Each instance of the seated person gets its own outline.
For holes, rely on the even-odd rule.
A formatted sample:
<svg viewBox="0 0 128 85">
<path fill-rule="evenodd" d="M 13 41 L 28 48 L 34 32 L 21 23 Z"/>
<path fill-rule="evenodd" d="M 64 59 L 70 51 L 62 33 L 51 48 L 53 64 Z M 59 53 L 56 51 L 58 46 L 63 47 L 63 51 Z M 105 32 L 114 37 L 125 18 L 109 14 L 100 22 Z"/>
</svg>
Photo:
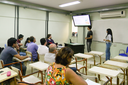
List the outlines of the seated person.
<svg viewBox="0 0 128 85">
<path fill-rule="evenodd" d="M 26 59 L 24 58 L 28 58 L 28 56 L 21 56 L 16 52 L 17 51 L 13 49 L 15 48 L 19 45 L 17 45 L 17 40 L 14 38 L 10 38 L 10 40 L 9 38 L 7 42 L 8 44 L 8 45 L 2 52 L 0 56 L 0 59 L 2 59 L 5 65 L 6 64 L 13 63 L 13 57 L 15 57 L 21 60 Z M 23 63 L 22 66 L 22 70 L 24 76 L 26 72 L 26 67 Z M 13 66 L 19 69 L 20 69 L 20 64 L 13 64 L 15 65 L 11 65 Z"/>
<path fill-rule="evenodd" d="M 36 40 L 32 35 L 30 38 L 30 43 L 28 44 L 27 51 L 31 52 L 32 54 L 33 61 L 38 61 L 38 54 L 37 53 L 38 47 L 36 43 L 35 44 Z"/>
<path fill-rule="evenodd" d="M 28 37 L 25 42 L 24 47 L 27 47 L 30 42 L 30 38 Z"/>
<path fill-rule="evenodd" d="M 54 40 L 52 38 L 51 34 L 48 34 L 47 37 L 47 45 L 49 45 L 53 43 L 54 45 Z"/>
<path fill-rule="evenodd" d="M 69 48 L 67 47 L 63 47 L 65 48 L 60 49 L 57 54 L 55 59 L 55 63 L 51 64 L 48 68 L 46 72 L 45 84 L 43 85 L 50 85 L 48 84 L 59 85 L 67 85 L 71 84 L 76 85 L 87 85 L 87 83 L 79 76 L 73 71 L 69 68 L 68 69 L 68 65 L 72 62 L 71 61 L 73 55 L 73 51 Z"/>
<path fill-rule="evenodd" d="M 24 35 L 20 34 L 18 37 L 17 42 L 19 46 L 19 47 L 23 45 L 21 42 L 23 39 Z"/>
<path fill-rule="evenodd" d="M 50 63 L 55 62 L 55 56 L 57 51 L 56 50 L 56 45 L 54 44 L 50 44 L 49 47 L 49 53 L 46 53 L 44 57 L 44 59 L 45 61 Z"/>
<path fill-rule="evenodd" d="M 47 43 L 45 38 L 41 38 L 40 41 L 41 45 L 39 47 L 37 52 L 39 53 L 37 54 L 43 55 L 49 52 L 49 50 L 47 46 L 46 47 Z"/>
</svg>

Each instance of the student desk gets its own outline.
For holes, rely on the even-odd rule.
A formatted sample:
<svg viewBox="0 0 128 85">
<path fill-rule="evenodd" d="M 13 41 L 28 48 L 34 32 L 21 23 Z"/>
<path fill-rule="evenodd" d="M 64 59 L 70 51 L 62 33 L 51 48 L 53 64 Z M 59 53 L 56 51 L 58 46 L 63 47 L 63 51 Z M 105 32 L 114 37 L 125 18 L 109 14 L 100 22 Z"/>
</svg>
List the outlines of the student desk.
<svg viewBox="0 0 128 85">
<path fill-rule="evenodd" d="M 128 61 L 128 57 L 121 56 L 117 56 L 113 58 L 116 60 L 123 61 Z"/>
<path fill-rule="evenodd" d="M 65 44 L 65 48 L 66 46 L 71 48 L 74 52 L 74 54 L 79 53 L 84 53 L 84 44 L 76 43 L 63 43 Z"/>
<path fill-rule="evenodd" d="M 76 57 L 76 66 L 77 64 L 77 56 L 78 58 L 82 58 L 86 59 L 85 62 L 86 60 L 86 74 L 87 76 L 87 59 L 91 58 L 93 58 L 93 56 L 91 55 L 89 55 L 81 53 L 76 53 L 78 54 L 74 54 L 74 57 Z M 83 64 L 84 66 L 85 61 Z M 70 66 L 71 66 L 71 65 L 70 64 Z"/>
<path fill-rule="evenodd" d="M 120 71 L 117 70 L 111 70 L 112 69 L 102 68 L 102 67 L 97 67 L 97 66 L 92 67 L 91 69 L 89 69 L 88 71 L 99 75 L 100 74 L 100 75 L 105 75 L 106 77 L 109 79 L 108 77 L 110 77 L 110 85 L 112 85 L 112 78 L 117 77 L 117 85 L 119 85 L 119 78 L 118 78 L 118 75 L 119 75 Z M 107 76 L 109 76 L 107 77 Z"/>
<path fill-rule="evenodd" d="M 40 71 L 42 80 L 43 81 L 43 71 L 46 70 L 47 70 L 47 69 L 49 65 L 49 64 L 44 63 L 39 61 L 40 62 L 34 62 L 36 63 L 29 64 L 29 66 L 36 69 Z M 42 83 L 43 83 L 44 82 L 42 82 Z"/>
<path fill-rule="evenodd" d="M 125 63 L 117 61 L 108 60 L 103 64 L 108 65 L 120 68 L 123 72 L 124 74 L 124 82 L 123 80 L 124 84 L 125 85 L 125 72 L 128 67 L 128 63 Z M 127 74 L 127 76 L 128 76 L 128 75 Z M 127 81 L 128 83 L 128 80 Z"/>
<path fill-rule="evenodd" d="M 90 54 L 93 55 L 94 58 L 94 67 L 96 65 L 95 55 L 98 55 L 100 57 L 100 63 L 99 64 L 101 64 L 101 56 L 104 54 L 104 52 L 99 52 L 99 51 L 92 51 L 86 54 Z M 97 63 L 98 64 L 98 63 Z"/>
<path fill-rule="evenodd" d="M 21 72 L 22 74 L 22 62 L 25 62 L 31 60 L 30 56 L 29 58 L 24 58 L 26 59 L 21 60 L 15 57 L 13 57 L 13 59 L 19 62 L 20 62 Z"/>
<path fill-rule="evenodd" d="M 4 72 L 0 73 L 0 81 L 1 85 L 3 85 L 3 82 L 9 79 L 12 79 L 10 83 L 10 85 L 17 85 L 16 82 L 16 78 L 15 78 L 18 74 L 12 70 L 8 68 L 2 68 L 4 69 L 0 69 L 0 71 L 2 71 Z M 11 74 L 8 78 L 7 76 L 7 72 L 10 71 L 11 71 Z"/>
</svg>

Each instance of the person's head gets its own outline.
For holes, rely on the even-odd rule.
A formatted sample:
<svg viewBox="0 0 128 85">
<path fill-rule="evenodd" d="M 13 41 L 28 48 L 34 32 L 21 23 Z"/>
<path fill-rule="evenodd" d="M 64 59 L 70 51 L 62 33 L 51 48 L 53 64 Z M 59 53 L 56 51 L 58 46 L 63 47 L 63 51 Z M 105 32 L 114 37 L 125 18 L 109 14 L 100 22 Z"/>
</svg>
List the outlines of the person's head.
<svg viewBox="0 0 128 85">
<path fill-rule="evenodd" d="M 71 48 L 67 47 L 64 47 L 60 49 L 56 55 L 55 62 L 58 64 L 65 65 L 63 66 L 68 66 L 71 62 L 72 57 L 74 52 L 73 52 Z"/>
<path fill-rule="evenodd" d="M 50 44 L 49 47 L 49 52 L 52 53 L 56 53 L 56 45 L 54 44 Z"/>
<path fill-rule="evenodd" d="M 9 38 L 7 42 L 8 46 L 15 47 L 17 46 L 17 39 L 16 39 L 12 37 L 13 38 Z"/>
<path fill-rule="evenodd" d="M 30 38 L 30 42 L 34 42 L 35 44 L 36 40 L 32 35 Z"/>
<path fill-rule="evenodd" d="M 109 27 L 107 30 L 107 36 L 109 33 L 112 37 L 111 40 L 113 43 L 113 36 L 112 31 Z"/>
<path fill-rule="evenodd" d="M 87 28 L 88 30 L 92 30 L 90 29 L 93 27 L 89 26 Z"/>
<path fill-rule="evenodd" d="M 47 39 L 51 39 L 52 38 L 50 33 L 49 35 L 48 33 L 47 38 Z"/>
<path fill-rule="evenodd" d="M 29 36 L 26 40 L 24 45 L 26 46 L 27 43 L 30 43 L 30 39 Z"/>
<path fill-rule="evenodd" d="M 20 34 L 18 37 L 18 38 L 20 41 L 23 40 L 24 35 Z"/>
<path fill-rule="evenodd" d="M 41 45 L 46 45 L 47 43 L 45 38 L 41 38 L 40 41 Z"/>
</svg>

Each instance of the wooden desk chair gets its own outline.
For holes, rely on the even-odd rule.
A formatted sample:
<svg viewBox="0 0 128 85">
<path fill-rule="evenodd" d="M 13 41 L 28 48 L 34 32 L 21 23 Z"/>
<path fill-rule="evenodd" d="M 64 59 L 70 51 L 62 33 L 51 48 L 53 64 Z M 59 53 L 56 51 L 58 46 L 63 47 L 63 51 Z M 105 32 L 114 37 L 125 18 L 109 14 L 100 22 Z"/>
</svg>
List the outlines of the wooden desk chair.
<svg viewBox="0 0 128 85">
<path fill-rule="evenodd" d="M 35 84 L 41 83 L 44 84 L 42 82 L 44 81 L 37 78 L 38 77 L 33 76 L 33 74 L 38 73 L 40 72 L 38 71 L 24 76 L 23 77 L 20 70 L 12 66 L 11 65 L 11 69 L 16 72 L 17 72 L 20 78 L 20 82 L 24 82 L 32 84 L 36 85 Z"/>
<path fill-rule="evenodd" d="M 6 64 L 4 64 L 3 60 L 0 60 L 0 64 L 1 68 L 5 68 L 3 67 L 15 64 L 20 63 L 21 72 L 22 74 L 22 63 L 21 62 L 17 62 Z"/>
<path fill-rule="evenodd" d="M 123 74 L 122 73 L 122 72 L 119 68 L 107 65 L 106 65 L 102 64 L 104 65 L 99 65 L 99 67 L 110 69 L 115 70 L 119 70 L 121 73 L 119 74 Z M 98 79 L 104 82 L 105 82 L 109 79 L 108 78 L 110 79 L 110 77 L 106 78 L 108 77 L 102 77 Z M 115 78 L 112 79 L 112 84 L 115 85 L 117 85 L 117 79 Z M 123 84 L 124 80 L 123 82 L 123 79 L 119 79 L 119 85 Z M 108 83 L 109 83 L 109 82 L 108 81 Z"/>
<path fill-rule="evenodd" d="M 87 63 L 87 59 L 78 60 L 75 56 L 76 64 L 72 64 L 68 66 L 71 67 L 76 67 L 76 69 L 80 72 L 81 69 L 83 69 L 84 71 L 85 68 L 85 73 L 87 76 L 87 65 L 85 67 L 85 62 L 86 60 L 86 65 Z M 82 64 L 78 64 L 78 62 L 83 62 L 83 66 Z M 84 73 L 84 72 L 83 70 L 83 75 Z"/>
</svg>

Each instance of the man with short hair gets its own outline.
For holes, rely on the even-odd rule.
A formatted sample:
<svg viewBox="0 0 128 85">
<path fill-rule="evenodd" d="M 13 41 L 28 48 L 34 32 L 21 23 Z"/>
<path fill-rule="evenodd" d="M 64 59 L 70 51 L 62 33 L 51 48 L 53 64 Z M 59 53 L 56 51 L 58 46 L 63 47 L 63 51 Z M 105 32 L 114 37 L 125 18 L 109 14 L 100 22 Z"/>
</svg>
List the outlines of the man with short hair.
<svg viewBox="0 0 128 85">
<path fill-rule="evenodd" d="M 87 29 L 89 30 L 87 34 L 87 37 L 84 39 L 87 39 L 87 43 L 86 41 L 87 47 L 87 51 L 90 52 L 91 50 L 91 46 L 93 35 L 93 33 L 91 29 L 91 26 L 88 26 Z"/>
<path fill-rule="evenodd" d="M 16 52 L 17 51 L 13 49 L 17 47 L 18 47 L 17 42 L 18 41 L 14 38 L 9 38 L 7 42 L 8 44 L 8 45 L 2 52 L 0 56 L 0 59 L 2 59 L 4 63 L 4 64 L 8 64 L 13 63 L 13 57 L 15 57 L 21 60 L 26 59 L 24 58 L 28 58 L 28 56 L 21 56 Z M 23 63 L 22 65 L 22 71 L 24 76 L 26 72 L 26 65 L 25 67 Z M 19 69 L 20 69 L 20 64 L 13 64 L 15 65 L 11 65 L 13 66 Z"/>
<path fill-rule="evenodd" d="M 32 42 L 29 43 L 27 47 L 27 51 L 31 52 L 32 54 L 33 61 L 38 61 L 38 54 L 37 53 L 38 47 L 36 43 L 35 44 L 36 40 L 32 35 L 30 38 L 30 41 Z"/>
<path fill-rule="evenodd" d="M 21 42 L 21 40 L 23 40 L 24 35 L 20 34 L 18 37 L 17 41 L 19 46 L 19 47 L 23 45 Z"/>
<path fill-rule="evenodd" d="M 54 44 L 50 44 L 49 47 L 49 53 L 46 53 L 44 57 L 44 59 L 45 61 L 50 63 L 55 62 L 55 55 L 57 51 L 56 50 L 56 45 Z"/>
<path fill-rule="evenodd" d="M 49 50 L 47 46 L 46 47 L 47 43 L 45 38 L 41 38 L 40 41 L 41 44 L 38 48 L 38 52 L 37 50 L 38 54 L 43 55 L 49 52 Z"/>
</svg>

